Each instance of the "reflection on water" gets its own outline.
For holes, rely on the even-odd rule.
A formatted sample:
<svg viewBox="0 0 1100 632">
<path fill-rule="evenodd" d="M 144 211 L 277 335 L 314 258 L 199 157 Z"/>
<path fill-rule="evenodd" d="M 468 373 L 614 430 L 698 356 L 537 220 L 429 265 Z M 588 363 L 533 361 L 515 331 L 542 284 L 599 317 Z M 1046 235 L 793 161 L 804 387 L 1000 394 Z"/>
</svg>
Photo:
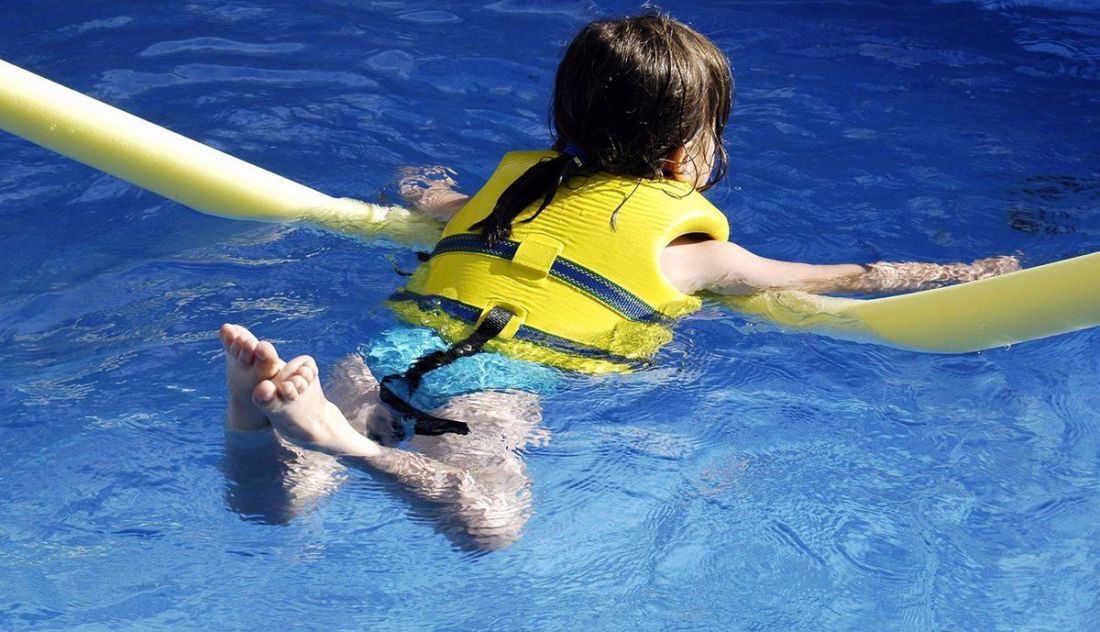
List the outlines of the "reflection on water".
<svg viewBox="0 0 1100 632">
<path fill-rule="evenodd" d="M 1044 175 L 1027 177 L 1021 186 L 1010 194 L 1014 205 L 1006 209 L 1011 228 L 1021 232 L 1048 237 L 1080 233 L 1094 237 L 1100 237 L 1100 180 L 1097 176 L 1083 177 L 1064 175 Z"/>
</svg>

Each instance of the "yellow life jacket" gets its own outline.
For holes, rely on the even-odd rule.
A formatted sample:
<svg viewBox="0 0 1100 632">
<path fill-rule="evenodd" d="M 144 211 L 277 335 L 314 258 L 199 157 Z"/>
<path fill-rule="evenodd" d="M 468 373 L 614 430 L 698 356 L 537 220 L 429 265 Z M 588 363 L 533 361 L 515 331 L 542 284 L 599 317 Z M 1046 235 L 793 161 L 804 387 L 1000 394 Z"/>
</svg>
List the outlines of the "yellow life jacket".
<svg viewBox="0 0 1100 632">
<path fill-rule="evenodd" d="M 553 202 L 533 221 L 522 222 L 533 214 L 538 202 L 515 218 L 510 238 L 491 247 L 469 227 L 489 215 L 501 193 L 535 162 L 558 154 L 556 152 L 509 152 L 484 187 L 451 219 L 429 259 L 416 270 L 404 289 L 391 296 L 390 305 L 404 320 L 433 327 L 452 342 L 466 337 L 492 307 L 502 307 L 516 315 L 502 333 L 487 344 L 485 348 L 563 368 L 591 373 L 626 371 L 646 363 L 672 336 L 669 327 L 675 318 L 699 309 L 700 299 L 679 292 L 664 277 L 659 263 L 663 249 L 679 236 L 699 233 L 720 240 L 728 240 L 729 226 L 724 215 L 688 185 L 670 180 L 630 179 L 603 173 L 574 178 L 560 187 Z"/>
</svg>

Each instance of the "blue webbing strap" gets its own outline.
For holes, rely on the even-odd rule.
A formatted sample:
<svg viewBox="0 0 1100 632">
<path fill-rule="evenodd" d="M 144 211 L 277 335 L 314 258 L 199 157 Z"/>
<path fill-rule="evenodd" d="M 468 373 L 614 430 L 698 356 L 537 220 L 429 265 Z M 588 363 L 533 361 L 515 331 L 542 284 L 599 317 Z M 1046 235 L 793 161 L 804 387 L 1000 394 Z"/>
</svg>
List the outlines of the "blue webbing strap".
<svg viewBox="0 0 1100 632">
<path fill-rule="evenodd" d="M 600 348 L 579 343 L 553 335 L 523 323 L 513 336 L 514 340 L 528 342 L 570 355 L 601 359 L 636 369 L 640 369 L 649 365 L 647 361 L 615 354 Z M 483 310 L 456 300 L 436 295 L 422 295 L 406 290 L 398 290 L 389 297 L 389 301 L 404 302 L 411 302 L 424 311 L 439 311 L 453 318 L 469 323 L 475 323 Z"/>
<path fill-rule="evenodd" d="M 549 270 L 549 275 L 585 293 L 627 319 L 635 321 L 668 323 L 671 319 L 652 307 L 640 298 L 618 284 L 588 268 L 559 255 Z M 463 252 L 487 255 L 507 260 L 513 260 L 519 247 L 519 242 L 508 240 L 500 240 L 489 246 L 479 234 L 460 234 L 444 238 L 436 246 L 430 256 L 453 252 Z"/>
</svg>

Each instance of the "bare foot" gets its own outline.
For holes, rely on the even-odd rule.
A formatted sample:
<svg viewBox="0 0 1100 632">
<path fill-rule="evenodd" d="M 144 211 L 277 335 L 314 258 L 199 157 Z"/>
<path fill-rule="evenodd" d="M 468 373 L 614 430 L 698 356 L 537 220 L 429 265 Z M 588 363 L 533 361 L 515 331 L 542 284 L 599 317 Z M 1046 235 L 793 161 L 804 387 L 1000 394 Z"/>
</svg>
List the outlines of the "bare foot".
<svg viewBox="0 0 1100 632">
<path fill-rule="evenodd" d="M 275 376 L 284 363 L 280 359 L 274 347 L 268 342 L 261 342 L 247 329 L 241 326 L 227 323 L 220 328 L 219 336 L 226 350 L 227 381 L 229 400 L 227 410 L 227 423 L 230 428 L 241 431 L 253 431 L 268 428 L 270 424 L 264 412 L 252 402 L 252 393 L 256 385 Z"/>
<path fill-rule="evenodd" d="M 377 444 L 357 432 L 349 423 L 337 407 L 326 399 L 322 390 L 315 361 L 310 356 L 300 356 L 287 363 L 271 379 L 258 382 L 252 393 L 252 401 L 267 417 L 282 437 L 295 444 L 330 454 L 368 457 L 377 455 L 380 450 Z"/>
</svg>

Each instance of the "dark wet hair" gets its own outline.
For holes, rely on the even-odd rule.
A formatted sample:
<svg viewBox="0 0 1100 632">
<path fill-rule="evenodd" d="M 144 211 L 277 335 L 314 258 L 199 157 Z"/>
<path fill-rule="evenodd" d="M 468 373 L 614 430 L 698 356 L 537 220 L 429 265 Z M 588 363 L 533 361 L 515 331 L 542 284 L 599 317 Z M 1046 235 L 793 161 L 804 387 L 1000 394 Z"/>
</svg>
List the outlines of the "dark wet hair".
<svg viewBox="0 0 1100 632">
<path fill-rule="evenodd" d="M 543 201 L 529 221 L 538 216 L 552 201 L 560 185 L 579 172 L 605 171 L 619 176 L 654 179 L 666 176 L 665 159 L 674 151 L 690 142 L 709 139 L 715 150 L 715 162 L 703 191 L 725 177 L 728 159 L 721 139 L 733 100 L 733 82 L 728 59 L 711 41 L 682 23 L 662 14 L 648 14 L 636 17 L 594 22 L 581 29 L 567 49 L 556 74 L 551 118 L 555 133 L 553 148 L 563 154 L 536 163 L 504 190 L 490 215 L 470 227 L 481 232 L 490 243 L 509 237 L 514 219 L 539 198 Z"/>
</svg>

